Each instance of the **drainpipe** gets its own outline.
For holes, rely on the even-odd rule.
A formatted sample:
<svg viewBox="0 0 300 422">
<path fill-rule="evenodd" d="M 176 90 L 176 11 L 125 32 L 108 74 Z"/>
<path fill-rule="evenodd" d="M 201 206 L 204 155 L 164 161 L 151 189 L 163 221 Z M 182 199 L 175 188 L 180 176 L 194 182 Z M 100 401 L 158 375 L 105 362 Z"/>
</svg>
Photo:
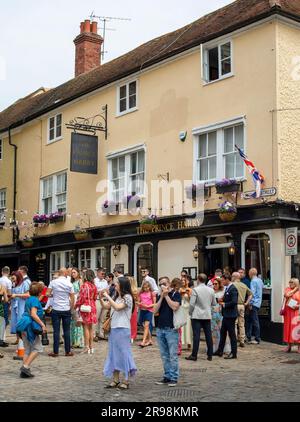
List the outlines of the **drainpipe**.
<svg viewBox="0 0 300 422">
<path fill-rule="evenodd" d="M 14 185 L 13 204 L 13 222 L 16 222 L 16 207 L 17 187 L 17 149 L 18 149 L 17 145 L 13 144 L 12 141 L 11 132 L 11 128 L 10 126 L 8 130 L 9 138 L 9 145 L 13 147 L 14 149 Z M 13 230 L 13 243 L 14 243 L 18 240 L 19 236 L 19 232 L 18 228 L 14 229 Z"/>
</svg>

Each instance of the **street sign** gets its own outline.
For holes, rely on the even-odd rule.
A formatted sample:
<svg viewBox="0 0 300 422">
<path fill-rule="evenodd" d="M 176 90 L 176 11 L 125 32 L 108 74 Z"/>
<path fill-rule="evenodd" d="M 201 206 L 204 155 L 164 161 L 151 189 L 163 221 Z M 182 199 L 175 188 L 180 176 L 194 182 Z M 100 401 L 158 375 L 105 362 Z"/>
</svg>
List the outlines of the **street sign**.
<svg viewBox="0 0 300 422">
<path fill-rule="evenodd" d="M 269 188 L 261 190 L 261 197 L 266 197 L 275 196 L 277 192 L 277 189 L 274 187 L 270 188 Z M 244 192 L 242 195 L 243 199 L 254 199 L 253 196 L 255 193 L 255 191 L 247 191 L 249 192 Z"/>
<path fill-rule="evenodd" d="M 293 256 L 298 254 L 298 231 L 297 227 L 293 228 L 287 228 L 286 231 L 286 256 Z"/>
</svg>

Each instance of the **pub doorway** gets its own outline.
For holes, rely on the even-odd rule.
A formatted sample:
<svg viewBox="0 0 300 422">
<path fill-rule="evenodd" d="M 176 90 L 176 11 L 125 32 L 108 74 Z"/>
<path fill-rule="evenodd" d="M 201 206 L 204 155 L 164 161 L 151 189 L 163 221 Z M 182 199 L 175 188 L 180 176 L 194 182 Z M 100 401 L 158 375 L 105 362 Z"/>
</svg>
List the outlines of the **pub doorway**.
<svg viewBox="0 0 300 422">
<path fill-rule="evenodd" d="M 233 244 L 233 239 L 231 234 L 227 234 L 223 235 L 213 236 L 208 236 L 207 240 L 206 253 L 208 273 L 209 278 L 213 277 L 216 269 L 220 269 L 223 271 L 227 266 L 232 271 L 234 268 L 234 255 L 230 254 L 230 249 Z"/>
<path fill-rule="evenodd" d="M 135 247 L 135 274 L 134 274 L 137 281 L 139 287 L 141 286 L 142 282 L 142 277 L 141 270 L 142 268 L 146 268 L 150 271 L 150 276 L 153 276 L 153 244 L 151 243 L 145 243 L 141 244 L 136 244 Z"/>
</svg>

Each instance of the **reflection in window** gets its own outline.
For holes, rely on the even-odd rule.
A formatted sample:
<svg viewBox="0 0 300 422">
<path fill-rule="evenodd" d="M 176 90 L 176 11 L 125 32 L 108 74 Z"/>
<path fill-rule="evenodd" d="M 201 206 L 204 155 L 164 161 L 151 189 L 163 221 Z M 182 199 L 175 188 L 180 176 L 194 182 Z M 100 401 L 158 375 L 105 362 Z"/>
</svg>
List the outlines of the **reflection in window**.
<svg viewBox="0 0 300 422">
<path fill-rule="evenodd" d="M 270 285 L 271 278 L 270 269 L 270 239 L 268 235 L 264 233 L 257 234 L 253 234 L 247 237 L 245 245 L 245 255 L 246 269 L 248 270 L 253 267 L 258 270 L 258 274 L 263 280 L 265 285 Z"/>
<path fill-rule="evenodd" d="M 141 269 L 146 267 L 149 271 L 151 277 L 153 274 L 153 246 L 150 244 L 144 244 L 139 247 L 137 253 L 137 276 L 138 286 L 141 286 L 142 282 L 142 278 Z"/>
</svg>

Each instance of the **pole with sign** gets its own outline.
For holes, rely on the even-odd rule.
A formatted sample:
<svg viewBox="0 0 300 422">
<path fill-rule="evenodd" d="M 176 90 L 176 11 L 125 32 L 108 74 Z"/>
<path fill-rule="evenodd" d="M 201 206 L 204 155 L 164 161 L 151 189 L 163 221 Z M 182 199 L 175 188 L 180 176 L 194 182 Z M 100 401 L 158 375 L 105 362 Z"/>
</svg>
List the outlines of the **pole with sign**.
<svg viewBox="0 0 300 422">
<path fill-rule="evenodd" d="M 298 231 L 297 227 L 293 228 L 287 228 L 286 231 L 286 256 L 293 256 L 298 254 Z"/>
</svg>

